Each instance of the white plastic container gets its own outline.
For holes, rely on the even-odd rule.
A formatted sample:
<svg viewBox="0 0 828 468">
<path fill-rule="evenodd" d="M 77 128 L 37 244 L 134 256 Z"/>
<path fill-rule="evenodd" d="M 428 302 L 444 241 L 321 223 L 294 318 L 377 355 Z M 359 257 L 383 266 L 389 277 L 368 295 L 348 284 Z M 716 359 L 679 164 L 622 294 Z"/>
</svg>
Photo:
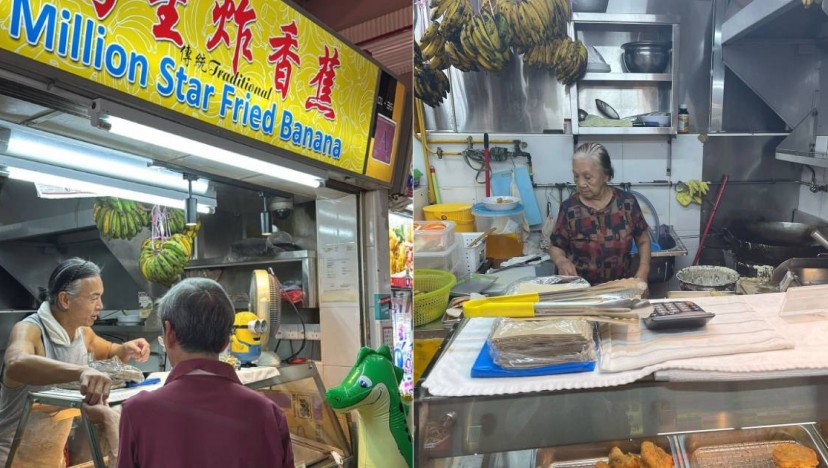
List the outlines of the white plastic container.
<svg viewBox="0 0 828 468">
<path fill-rule="evenodd" d="M 481 203 L 473 206 L 473 211 L 477 231 L 484 232 L 494 227 L 494 232 L 487 237 L 486 257 L 497 259 L 506 259 L 522 255 L 525 237 L 523 229 L 524 222 L 524 210 L 521 204 L 513 210 L 505 211 L 494 211 L 486 209 Z"/>
<path fill-rule="evenodd" d="M 413 244 L 415 255 L 424 252 L 444 252 L 452 247 L 456 241 L 455 231 L 456 227 L 456 222 L 449 220 L 443 221 L 414 221 L 413 226 Z M 433 229 L 437 227 L 442 227 L 442 229 Z"/>
<path fill-rule="evenodd" d="M 463 256 L 464 246 L 461 239 L 457 239 L 450 249 L 437 252 L 427 252 L 415 251 L 414 256 L 414 267 L 415 271 L 420 268 L 441 270 L 450 272 L 458 276 L 463 276 L 462 273 L 466 268 Z"/>
<path fill-rule="evenodd" d="M 462 238 L 464 247 L 464 264 L 465 268 L 462 276 L 475 273 L 485 260 L 485 256 L 486 240 L 484 239 L 470 249 L 469 244 L 480 236 L 483 233 L 461 233 L 459 234 Z"/>
</svg>

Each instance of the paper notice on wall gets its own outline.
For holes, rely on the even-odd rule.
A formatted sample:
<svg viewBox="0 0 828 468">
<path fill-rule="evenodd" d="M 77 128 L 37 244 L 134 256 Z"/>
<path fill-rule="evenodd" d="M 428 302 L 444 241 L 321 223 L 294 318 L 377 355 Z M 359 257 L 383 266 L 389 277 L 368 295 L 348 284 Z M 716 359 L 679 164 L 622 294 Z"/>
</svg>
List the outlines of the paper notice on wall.
<svg viewBox="0 0 828 468">
<path fill-rule="evenodd" d="M 326 302 L 357 302 L 359 298 L 358 248 L 356 243 L 346 243 L 342 244 L 334 244 L 323 246 L 320 250 L 320 300 Z"/>
<path fill-rule="evenodd" d="M 41 184 L 35 184 L 38 197 L 47 199 L 80 198 L 97 197 L 101 194 L 64 187 Z"/>
</svg>

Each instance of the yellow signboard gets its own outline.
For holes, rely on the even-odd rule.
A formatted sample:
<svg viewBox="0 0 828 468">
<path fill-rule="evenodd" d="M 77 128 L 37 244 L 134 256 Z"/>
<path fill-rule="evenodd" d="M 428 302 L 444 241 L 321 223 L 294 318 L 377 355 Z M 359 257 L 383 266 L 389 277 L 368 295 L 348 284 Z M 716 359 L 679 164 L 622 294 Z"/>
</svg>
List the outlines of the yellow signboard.
<svg viewBox="0 0 828 468">
<path fill-rule="evenodd" d="M 0 48 L 223 128 L 357 174 L 365 174 L 377 114 L 375 98 L 381 71 L 376 65 L 281 0 L 1 0 L 0 5 Z M 373 170 L 367 176 L 387 182 L 391 179 L 391 171 Z"/>
</svg>

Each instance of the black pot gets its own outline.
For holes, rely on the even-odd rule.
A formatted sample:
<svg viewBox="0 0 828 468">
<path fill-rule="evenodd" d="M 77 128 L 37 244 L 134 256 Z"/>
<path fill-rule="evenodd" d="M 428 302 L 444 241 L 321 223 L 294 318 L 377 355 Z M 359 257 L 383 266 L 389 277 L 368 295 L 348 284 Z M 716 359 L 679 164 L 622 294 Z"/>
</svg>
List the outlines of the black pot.
<svg viewBox="0 0 828 468">
<path fill-rule="evenodd" d="M 776 266 L 789 258 L 802 257 L 815 257 L 820 253 L 825 252 L 824 248 L 811 238 L 810 234 L 817 226 L 798 223 L 768 222 L 758 222 L 756 223 L 734 223 L 727 229 L 723 230 L 724 238 L 734 253 L 736 260 L 746 263 L 769 265 Z"/>
</svg>

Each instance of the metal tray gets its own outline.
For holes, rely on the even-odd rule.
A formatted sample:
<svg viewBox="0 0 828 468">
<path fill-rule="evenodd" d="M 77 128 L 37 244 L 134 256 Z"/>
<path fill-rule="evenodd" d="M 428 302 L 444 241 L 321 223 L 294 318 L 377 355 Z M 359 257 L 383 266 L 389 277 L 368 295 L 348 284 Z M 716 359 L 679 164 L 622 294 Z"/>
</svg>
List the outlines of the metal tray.
<svg viewBox="0 0 828 468">
<path fill-rule="evenodd" d="M 677 436 L 681 448 L 680 452 L 686 455 L 685 465 L 692 468 L 774 468 L 772 452 L 778 445 L 790 443 L 798 443 L 816 451 L 821 466 L 828 466 L 827 462 L 814 434 L 803 425 L 791 425 L 762 428 L 694 433 Z"/>
<path fill-rule="evenodd" d="M 639 453 L 641 444 L 646 440 L 651 441 L 672 455 L 675 467 L 681 467 L 681 461 L 683 457 L 678 454 L 679 447 L 677 442 L 672 437 L 661 436 L 650 438 L 602 442 L 541 449 L 537 449 L 535 468 L 593 468 L 598 461 L 607 461 L 607 456 L 612 448 L 616 446 L 626 453 L 632 452 Z"/>
</svg>

